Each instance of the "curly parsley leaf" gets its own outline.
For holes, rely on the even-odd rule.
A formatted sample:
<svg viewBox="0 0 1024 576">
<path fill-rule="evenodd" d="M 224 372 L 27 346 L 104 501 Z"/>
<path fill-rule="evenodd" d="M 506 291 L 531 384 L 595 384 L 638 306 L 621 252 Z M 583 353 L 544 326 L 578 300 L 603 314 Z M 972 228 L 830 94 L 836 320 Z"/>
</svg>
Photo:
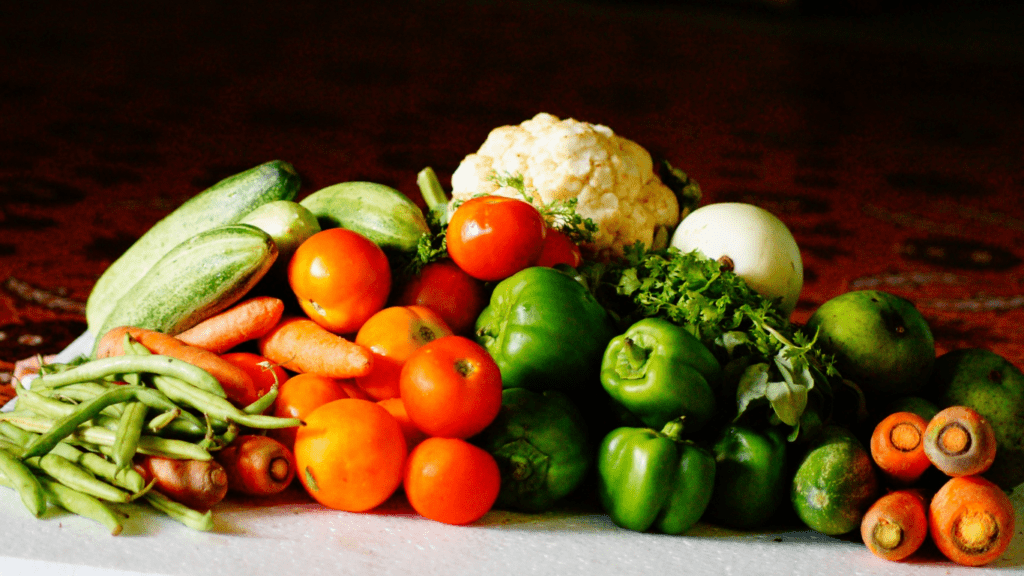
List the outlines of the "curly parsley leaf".
<svg viewBox="0 0 1024 576">
<path fill-rule="evenodd" d="M 420 236 L 413 254 L 399 266 L 401 274 L 407 277 L 416 276 L 427 264 L 448 258 L 446 233 L 448 224 L 442 219 L 442 213 L 437 210 L 430 210 L 424 215 L 430 231 Z"/>
</svg>

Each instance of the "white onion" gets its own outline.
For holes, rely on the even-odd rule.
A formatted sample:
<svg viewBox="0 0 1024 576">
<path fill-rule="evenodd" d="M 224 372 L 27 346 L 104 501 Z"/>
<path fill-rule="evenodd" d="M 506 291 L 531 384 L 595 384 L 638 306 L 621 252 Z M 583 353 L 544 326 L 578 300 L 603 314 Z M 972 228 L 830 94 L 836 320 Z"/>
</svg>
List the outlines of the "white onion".
<svg viewBox="0 0 1024 576">
<path fill-rule="evenodd" d="M 697 250 L 707 257 L 725 263 L 755 291 L 770 299 L 781 298 L 781 309 L 785 315 L 791 314 L 797 303 L 803 285 L 803 269 L 800 251 L 793 236 L 785 224 L 770 212 L 752 204 L 727 202 L 704 205 L 685 217 L 674 232 L 671 245 L 685 253 Z"/>
</svg>

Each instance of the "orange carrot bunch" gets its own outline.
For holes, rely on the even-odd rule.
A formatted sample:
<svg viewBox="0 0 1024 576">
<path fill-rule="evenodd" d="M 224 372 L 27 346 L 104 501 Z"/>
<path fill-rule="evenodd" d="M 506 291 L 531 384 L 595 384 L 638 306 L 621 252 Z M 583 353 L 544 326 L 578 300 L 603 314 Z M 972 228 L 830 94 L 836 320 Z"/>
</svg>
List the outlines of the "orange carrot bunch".
<svg viewBox="0 0 1024 576">
<path fill-rule="evenodd" d="M 894 413 L 882 420 L 874 430 L 870 442 L 872 457 L 894 490 L 878 499 L 862 519 L 861 536 L 868 549 L 879 558 L 896 561 L 907 558 L 920 548 L 929 536 L 944 555 L 952 561 L 965 566 L 980 566 L 994 561 L 1006 551 L 1013 536 L 1015 513 L 1009 497 L 997 486 L 981 476 L 991 465 L 995 457 L 996 445 L 994 431 L 990 423 L 973 409 L 963 406 L 952 406 L 940 411 L 927 422 L 921 417 L 909 412 Z M 949 478 L 928 502 L 922 491 L 913 488 L 924 472 L 933 466 Z"/>
</svg>

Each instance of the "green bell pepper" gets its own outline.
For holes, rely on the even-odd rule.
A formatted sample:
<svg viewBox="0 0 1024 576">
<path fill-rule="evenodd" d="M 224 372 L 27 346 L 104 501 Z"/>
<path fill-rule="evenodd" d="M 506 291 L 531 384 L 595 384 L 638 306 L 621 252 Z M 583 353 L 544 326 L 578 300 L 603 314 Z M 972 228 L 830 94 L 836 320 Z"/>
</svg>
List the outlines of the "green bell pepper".
<svg viewBox="0 0 1024 576">
<path fill-rule="evenodd" d="M 479 315 L 476 325 L 476 340 L 485 347 L 499 366 L 504 388 L 524 387 L 536 390 L 552 389 L 570 393 L 590 392 L 592 385 L 598 389 L 600 362 L 606 345 L 615 333 L 615 327 L 611 317 L 585 286 L 571 275 L 554 268 L 532 267 L 523 270 L 495 285 L 489 304 Z"/>
<path fill-rule="evenodd" d="M 591 467 L 592 451 L 582 413 L 565 394 L 552 390 L 540 392 L 522 388 L 503 390 L 501 409 L 493 422 L 471 441 L 493 454 L 501 472 L 501 487 L 495 506 L 500 509 L 511 509 L 529 512 L 547 511 L 558 501 L 572 492 L 581 484 Z"/>
<path fill-rule="evenodd" d="M 787 444 L 785 433 L 775 426 L 760 430 L 738 425 L 730 425 L 722 429 L 714 440 L 712 448 L 716 462 L 716 476 L 713 494 L 705 517 L 715 524 L 734 529 L 753 529 L 765 525 L 788 497 L 789 479 L 787 475 Z"/>
<path fill-rule="evenodd" d="M 661 318 L 647 318 L 634 323 L 625 333 L 613 338 L 605 350 L 601 367 L 601 383 L 611 397 L 648 427 L 659 429 L 671 420 L 682 417 L 686 433 L 690 434 L 699 430 L 712 419 L 716 412 L 716 392 L 722 371 L 720 364 L 708 348 L 685 328 Z"/>
<path fill-rule="evenodd" d="M 667 534 L 681 534 L 694 525 L 704 513 L 712 497 L 716 467 L 712 454 L 696 444 L 679 438 L 681 423 L 673 420 L 660 431 L 647 428 L 620 427 L 610 432 L 603 441 L 598 451 L 598 492 L 603 507 L 615 524 L 636 531 L 652 530 Z"/>
</svg>

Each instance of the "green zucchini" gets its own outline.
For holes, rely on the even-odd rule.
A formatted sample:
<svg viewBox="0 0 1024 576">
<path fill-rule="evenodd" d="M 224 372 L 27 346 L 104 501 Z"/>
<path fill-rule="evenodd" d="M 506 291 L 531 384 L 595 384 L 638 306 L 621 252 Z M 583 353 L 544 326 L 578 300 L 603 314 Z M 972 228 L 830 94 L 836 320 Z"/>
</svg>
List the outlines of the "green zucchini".
<svg viewBox="0 0 1024 576">
<path fill-rule="evenodd" d="M 229 224 L 201 232 L 176 246 L 162 258 L 118 301 L 96 334 L 97 340 L 109 330 L 119 326 L 135 326 L 174 335 L 227 308 L 239 300 L 265 275 L 277 257 L 277 248 L 270 236 L 255 226 L 244 224 Z"/>
<path fill-rule="evenodd" d="M 355 231 L 365 236 L 390 255 L 397 253 L 406 254 L 414 252 L 420 237 L 430 231 L 421 209 L 408 197 L 396 189 L 378 183 L 353 181 L 337 184 L 318 190 L 299 202 L 315 215 L 322 229 L 340 227 Z"/>
<path fill-rule="evenodd" d="M 87 300 L 86 315 L 89 330 L 95 335 L 120 299 L 170 250 L 193 235 L 221 225 L 236 223 L 255 208 L 274 200 L 291 200 L 296 197 L 300 184 L 300 177 L 290 163 L 274 160 L 222 180 L 191 198 L 157 223 L 106 269 L 94 286 Z"/>
</svg>

